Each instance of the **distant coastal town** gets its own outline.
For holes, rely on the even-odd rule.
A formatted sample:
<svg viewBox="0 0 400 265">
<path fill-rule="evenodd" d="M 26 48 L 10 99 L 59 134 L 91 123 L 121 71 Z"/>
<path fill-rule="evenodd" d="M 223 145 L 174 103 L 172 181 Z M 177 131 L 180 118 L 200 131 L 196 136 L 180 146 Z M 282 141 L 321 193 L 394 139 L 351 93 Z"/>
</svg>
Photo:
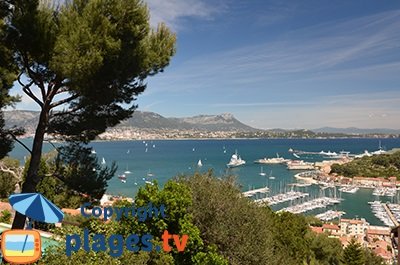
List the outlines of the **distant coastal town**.
<svg viewBox="0 0 400 265">
<path fill-rule="evenodd" d="M 123 121 L 118 125 L 108 129 L 103 133 L 97 136 L 96 140 L 151 140 L 174 139 L 246 139 L 265 138 L 312 139 L 345 138 L 400 138 L 400 133 L 398 130 L 380 129 L 364 129 L 350 128 L 346 129 L 324 128 L 316 130 L 302 129 L 260 129 L 254 128 L 243 123 L 236 119 L 233 115 L 228 113 L 217 115 L 201 115 L 185 118 L 166 118 L 156 113 L 151 112 L 135 111 L 132 117 Z M 39 112 L 35 111 L 29 111 L 15 110 L 15 111 L 5 111 L 6 123 L 8 127 L 20 127 L 25 129 L 25 133 L 22 137 L 33 137 L 36 128 Z M 47 138 L 56 138 L 52 135 L 47 135 Z"/>
<path fill-rule="evenodd" d="M 386 134 L 354 134 L 332 133 L 318 133 L 308 130 L 282 131 L 273 131 L 263 130 L 247 132 L 238 130 L 226 131 L 215 131 L 193 130 L 182 130 L 160 129 L 146 129 L 124 128 L 113 128 L 98 136 L 98 140 L 149 140 L 172 139 L 215 139 L 256 138 L 301 138 L 305 139 L 318 138 L 322 139 L 333 138 L 398 138 L 400 135 Z"/>
</svg>

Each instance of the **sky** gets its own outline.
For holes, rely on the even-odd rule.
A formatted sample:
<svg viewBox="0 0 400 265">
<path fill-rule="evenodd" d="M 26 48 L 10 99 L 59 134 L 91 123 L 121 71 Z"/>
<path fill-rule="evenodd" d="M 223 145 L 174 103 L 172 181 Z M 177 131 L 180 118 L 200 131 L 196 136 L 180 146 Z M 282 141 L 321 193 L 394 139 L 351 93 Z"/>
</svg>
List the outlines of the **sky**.
<svg viewBox="0 0 400 265">
<path fill-rule="evenodd" d="M 400 1 L 355 0 L 351 1 L 324 0 L 292 1 L 268 0 L 145 0 L 150 10 L 151 24 L 154 28 L 159 22 L 165 22 L 177 35 L 177 52 L 164 72 L 147 79 L 147 90 L 137 98 L 138 110 L 156 112 L 166 117 L 184 117 L 202 114 L 232 113 L 240 121 L 257 128 L 299 128 L 312 129 L 326 126 L 337 127 L 386 128 L 400 129 Z M 34 103 L 26 96 L 16 109 L 37 109 Z M 12 93 L 18 93 L 17 87 Z"/>
</svg>

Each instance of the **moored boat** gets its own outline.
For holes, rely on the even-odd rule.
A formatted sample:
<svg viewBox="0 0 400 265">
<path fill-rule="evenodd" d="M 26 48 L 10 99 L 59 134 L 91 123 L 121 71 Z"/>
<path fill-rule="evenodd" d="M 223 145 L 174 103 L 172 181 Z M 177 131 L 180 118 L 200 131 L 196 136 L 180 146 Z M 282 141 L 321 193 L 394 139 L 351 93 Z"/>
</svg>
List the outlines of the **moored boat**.
<svg viewBox="0 0 400 265">
<path fill-rule="evenodd" d="M 230 161 L 227 165 L 228 168 L 237 167 L 245 164 L 246 162 L 242 159 L 241 158 L 237 153 L 236 151 L 235 154 L 233 154 L 230 160 Z"/>
</svg>

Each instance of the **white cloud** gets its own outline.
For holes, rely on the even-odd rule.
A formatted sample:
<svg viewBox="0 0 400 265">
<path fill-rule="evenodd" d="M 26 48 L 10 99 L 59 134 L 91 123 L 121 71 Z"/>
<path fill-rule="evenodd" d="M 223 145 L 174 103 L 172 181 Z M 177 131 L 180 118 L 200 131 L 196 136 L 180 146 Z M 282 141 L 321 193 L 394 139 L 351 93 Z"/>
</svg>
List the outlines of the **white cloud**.
<svg viewBox="0 0 400 265">
<path fill-rule="evenodd" d="M 214 14 L 218 12 L 219 8 L 215 5 L 208 4 L 204 1 L 200 0 L 146 0 L 145 2 L 147 3 L 150 10 L 150 19 L 152 27 L 157 26 L 158 23 L 163 22 L 165 23 L 174 30 L 179 30 L 183 28 L 182 19 L 190 17 L 205 19 L 210 19 Z"/>
</svg>

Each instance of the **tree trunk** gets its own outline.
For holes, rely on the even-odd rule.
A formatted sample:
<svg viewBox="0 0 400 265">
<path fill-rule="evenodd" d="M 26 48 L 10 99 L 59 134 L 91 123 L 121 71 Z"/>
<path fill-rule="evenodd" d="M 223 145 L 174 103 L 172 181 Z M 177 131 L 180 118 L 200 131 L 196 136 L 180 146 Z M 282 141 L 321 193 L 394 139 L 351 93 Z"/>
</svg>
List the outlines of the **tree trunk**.
<svg viewBox="0 0 400 265">
<path fill-rule="evenodd" d="M 32 153 L 27 173 L 26 178 L 23 184 L 21 193 L 35 193 L 37 184 L 40 182 L 41 178 L 38 174 L 41 159 L 42 151 L 42 147 L 49 117 L 49 109 L 45 106 L 41 111 L 39 120 L 34 137 L 32 149 Z M 17 212 L 16 213 L 12 226 L 12 229 L 23 229 L 25 226 L 26 216 Z"/>
</svg>

